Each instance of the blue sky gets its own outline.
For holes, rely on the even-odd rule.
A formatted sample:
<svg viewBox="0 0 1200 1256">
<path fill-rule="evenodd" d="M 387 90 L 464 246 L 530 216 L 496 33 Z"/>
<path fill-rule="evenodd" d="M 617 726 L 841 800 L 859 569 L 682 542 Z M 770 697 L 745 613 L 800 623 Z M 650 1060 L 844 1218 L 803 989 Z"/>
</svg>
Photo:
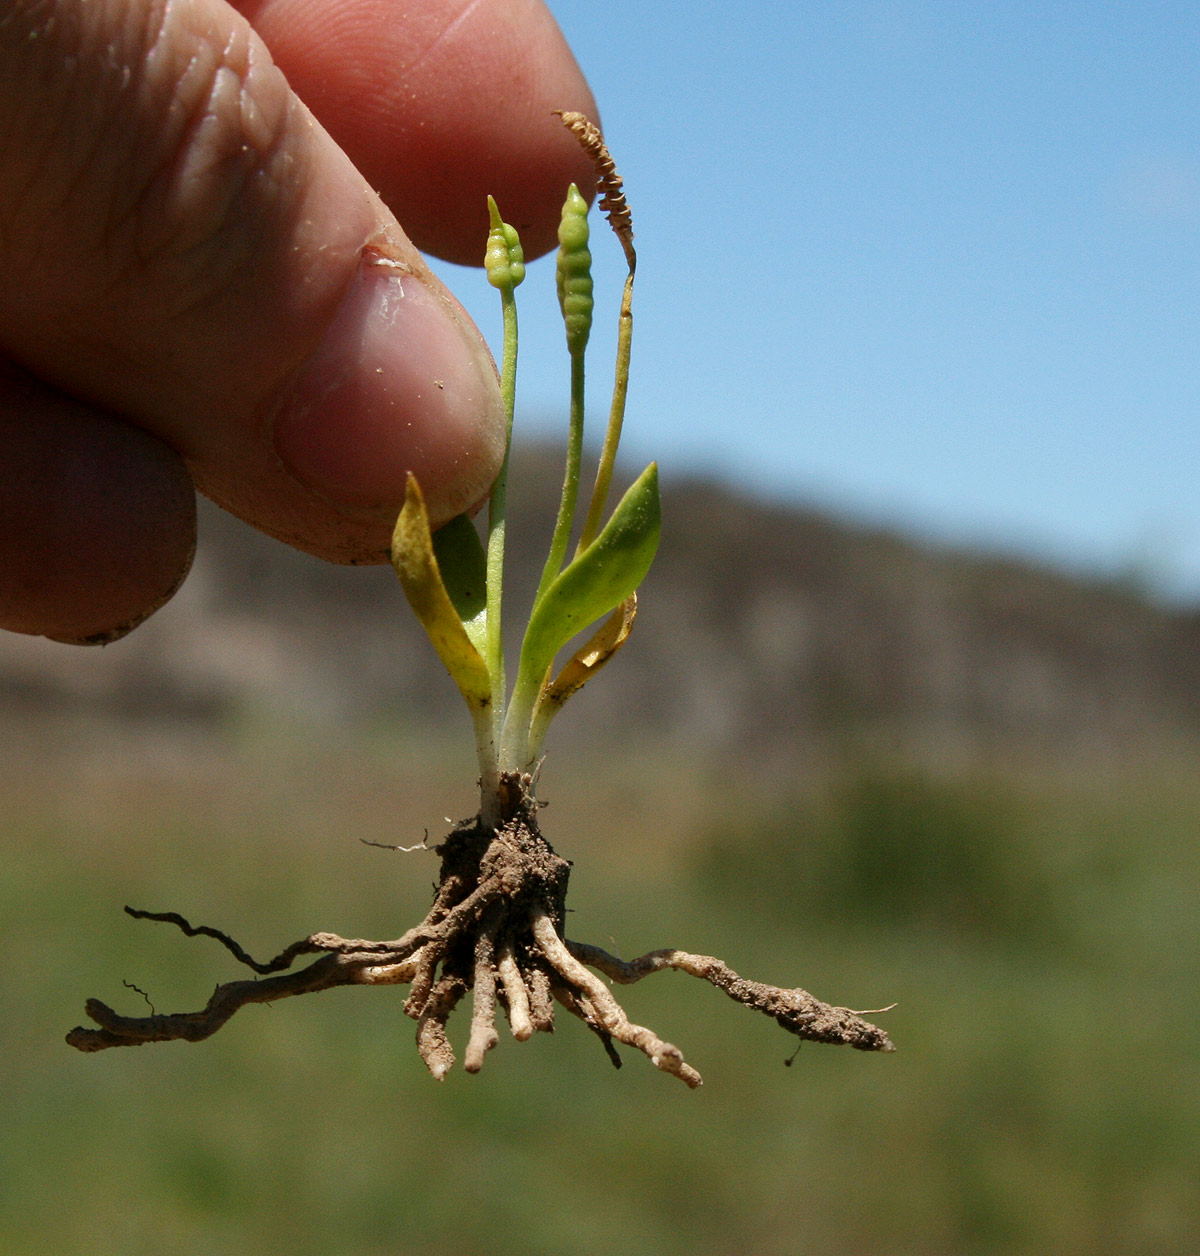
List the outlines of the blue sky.
<svg viewBox="0 0 1200 1256">
<path fill-rule="evenodd" d="M 639 249 L 634 369 L 626 436 L 629 458 L 660 460 L 665 476 L 712 472 L 765 496 L 814 504 L 954 543 L 980 544 L 1104 574 L 1135 571 L 1176 597 L 1200 602 L 1200 4 L 1163 3 L 875 0 L 736 5 L 554 0 L 550 4 L 592 85 L 634 209 Z M 535 425 L 563 407 L 567 380 L 549 262 L 539 263 L 522 289 L 522 405 Z M 439 268 L 491 337 L 497 324 L 491 291 L 468 271 Z M 615 243 L 596 239 L 602 320 L 613 323 L 622 267 Z M 600 335 L 591 365 L 597 430 L 607 405 L 608 340 Z"/>
</svg>

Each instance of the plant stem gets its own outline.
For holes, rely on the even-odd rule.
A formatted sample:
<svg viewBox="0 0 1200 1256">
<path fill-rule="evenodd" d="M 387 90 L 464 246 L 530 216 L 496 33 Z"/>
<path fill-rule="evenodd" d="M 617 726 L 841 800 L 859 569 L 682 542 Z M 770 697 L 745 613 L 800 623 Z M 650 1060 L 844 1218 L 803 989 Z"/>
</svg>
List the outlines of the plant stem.
<svg viewBox="0 0 1200 1256">
<path fill-rule="evenodd" d="M 548 556 L 534 600 L 535 607 L 562 567 L 574 521 L 577 503 L 583 438 L 585 389 L 584 350 L 571 353 L 571 386 L 570 415 L 565 474 L 560 504 Z"/>
<path fill-rule="evenodd" d="M 583 437 L 585 380 L 584 349 L 571 353 L 571 405 L 564 483 L 550 549 L 533 604 L 535 609 L 562 567 L 574 522 L 578 496 Z M 500 757 L 503 770 L 523 770 L 527 767 L 530 717 L 546 676 L 531 676 L 520 666 L 504 724 Z"/>
<path fill-rule="evenodd" d="M 529 742 L 531 717 L 544 677 L 530 677 L 519 670 L 507 711 L 500 746 L 500 772 L 527 770 L 529 763 Z"/>
<path fill-rule="evenodd" d="M 497 712 L 502 708 L 506 688 L 502 636 L 502 594 L 508 469 L 515 404 L 515 383 L 518 347 L 516 303 L 512 291 L 502 293 L 504 329 L 500 385 L 506 418 L 505 451 L 500 471 L 493 485 L 489 501 L 487 552 L 486 625 L 486 660 L 493 679 L 493 705 Z"/>
<path fill-rule="evenodd" d="M 486 562 L 486 638 L 485 659 L 491 678 L 491 705 L 487 714 L 488 734 L 485 746 L 482 728 L 477 727 L 477 740 L 480 759 L 482 810 L 485 822 L 494 822 L 500 771 L 499 755 L 507 690 L 502 635 L 502 596 L 506 518 L 507 482 L 514 412 L 518 342 L 517 312 L 514 291 L 510 288 L 502 290 L 503 336 L 500 384 L 506 422 L 504 458 L 489 498 Z"/>
<path fill-rule="evenodd" d="M 575 554 L 581 554 L 592 542 L 600 531 L 623 425 L 629 378 L 633 325 L 632 312 L 632 293 L 634 273 L 631 268 L 625 282 L 620 310 L 613 392 L 607 429 L 588 511 Z"/>
<path fill-rule="evenodd" d="M 549 551 L 531 608 L 531 624 L 548 591 L 562 571 L 574 525 L 578 501 L 585 404 L 585 354 L 591 328 L 594 305 L 587 204 L 573 183 L 568 189 L 559 226 L 556 283 L 571 364 L 570 412 L 565 472 L 560 502 Z M 530 717 L 550 671 L 545 658 L 527 651 L 528 627 L 512 695 L 504 720 L 500 758 L 505 770 L 523 770 L 528 766 Z M 546 674 L 533 674 L 534 668 Z"/>
</svg>

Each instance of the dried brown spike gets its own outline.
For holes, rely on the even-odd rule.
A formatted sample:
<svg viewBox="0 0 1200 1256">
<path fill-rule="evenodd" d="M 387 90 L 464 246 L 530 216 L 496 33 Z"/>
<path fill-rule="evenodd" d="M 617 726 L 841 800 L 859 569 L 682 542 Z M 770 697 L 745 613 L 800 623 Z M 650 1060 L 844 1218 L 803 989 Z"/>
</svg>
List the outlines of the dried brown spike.
<svg viewBox="0 0 1200 1256">
<path fill-rule="evenodd" d="M 597 189 L 602 195 L 600 207 L 607 217 L 624 250 L 631 274 L 636 269 L 636 255 L 633 244 L 632 216 L 623 191 L 623 183 L 599 128 L 582 113 L 569 111 L 554 111 L 564 124 L 576 137 L 594 165 Z"/>
</svg>

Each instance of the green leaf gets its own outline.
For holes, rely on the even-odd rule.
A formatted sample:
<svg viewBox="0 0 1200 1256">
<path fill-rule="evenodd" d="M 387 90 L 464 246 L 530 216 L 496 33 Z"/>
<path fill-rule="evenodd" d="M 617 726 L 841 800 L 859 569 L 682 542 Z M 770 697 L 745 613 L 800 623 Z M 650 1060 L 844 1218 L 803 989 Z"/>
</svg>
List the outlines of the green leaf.
<svg viewBox="0 0 1200 1256">
<path fill-rule="evenodd" d="M 625 494 L 596 540 L 555 578 L 535 605 L 522 646 L 520 677 L 539 684 L 558 651 L 578 632 L 610 612 L 631 595 L 646 576 L 657 548 L 661 529 L 661 515 L 656 464 L 651 464 Z"/>
<path fill-rule="evenodd" d="M 427 633 L 439 656 L 472 710 L 482 710 L 490 701 L 490 676 L 483 658 L 472 642 L 447 589 L 438 566 L 426 508 L 417 480 L 409 473 L 405 501 L 393 534 L 391 559 L 410 605 Z"/>
<path fill-rule="evenodd" d="M 476 527 L 468 516 L 464 514 L 456 517 L 437 531 L 432 539 L 434 553 L 448 596 L 471 642 L 482 655 L 486 651 L 486 555 Z"/>
</svg>

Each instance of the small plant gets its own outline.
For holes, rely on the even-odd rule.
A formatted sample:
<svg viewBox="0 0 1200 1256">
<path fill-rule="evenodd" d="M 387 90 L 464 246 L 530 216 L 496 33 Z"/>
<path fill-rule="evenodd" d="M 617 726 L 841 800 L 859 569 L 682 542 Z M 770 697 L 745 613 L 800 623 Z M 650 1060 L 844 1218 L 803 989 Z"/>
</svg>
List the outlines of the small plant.
<svg viewBox="0 0 1200 1256">
<path fill-rule="evenodd" d="M 417 1048 L 434 1078 L 442 1079 L 456 1058 L 445 1031 L 453 1009 L 470 993 L 472 1016 L 463 1066 L 476 1073 L 497 1041 L 496 1007 L 501 1004 L 517 1041 L 552 1028 L 556 1003 L 590 1027 L 619 1068 L 615 1042 L 640 1049 L 659 1068 L 696 1087 L 702 1079 L 677 1048 L 630 1020 L 600 975 L 627 984 L 667 968 L 701 977 L 746 1006 L 765 1012 L 801 1040 L 847 1044 L 863 1050 L 893 1050 L 887 1035 L 848 1009 L 827 1005 L 801 989 L 783 989 L 744 979 L 717 958 L 665 948 L 625 962 L 592 945 L 571 941 L 564 932 L 569 866 L 540 833 L 533 790 L 547 727 L 566 701 L 612 659 L 629 636 L 636 610 L 636 590 L 651 567 L 661 528 L 656 465 L 648 466 L 605 518 L 625 407 L 632 332 L 632 292 L 636 265 L 631 218 L 619 177 L 598 130 L 579 113 L 560 116 L 594 160 L 600 203 L 624 250 L 628 268 L 620 306 L 615 380 L 606 436 L 577 544 L 568 558 L 578 508 L 584 413 L 584 361 L 593 312 L 588 206 L 575 186 L 569 189 L 560 226 L 557 282 L 572 372 L 565 480 L 552 538 L 509 690 L 501 634 L 508 453 L 489 499 L 485 540 L 465 515 L 432 534 L 420 486 L 411 475 L 393 539 L 392 560 L 406 596 L 468 706 L 475 729 L 481 792 L 479 815 L 457 825 L 439 846 L 441 873 L 433 904 L 424 920 L 395 941 L 369 941 L 316 932 L 261 964 L 219 929 L 193 926 L 177 913 L 125 909 L 130 916 L 175 924 L 189 936 L 212 936 L 262 978 L 223 983 L 200 1012 L 127 1017 L 93 998 L 85 1008 L 97 1028 L 76 1027 L 66 1041 L 84 1051 L 178 1039 L 197 1041 L 210 1036 L 243 1006 L 344 985 L 410 985 L 404 1011 L 417 1022 Z M 493 202 L 485 265 L 489 281 L 501 294 L 504 322 L 501 381 L 511 439 L 517 356 L 516 288 L 525 276 L 520 242 Z M 555 658 L 589 626 L 594 632 L 555 673 Z M 293 971 L 300 956 L 321 957 Z"/>
</svg>

